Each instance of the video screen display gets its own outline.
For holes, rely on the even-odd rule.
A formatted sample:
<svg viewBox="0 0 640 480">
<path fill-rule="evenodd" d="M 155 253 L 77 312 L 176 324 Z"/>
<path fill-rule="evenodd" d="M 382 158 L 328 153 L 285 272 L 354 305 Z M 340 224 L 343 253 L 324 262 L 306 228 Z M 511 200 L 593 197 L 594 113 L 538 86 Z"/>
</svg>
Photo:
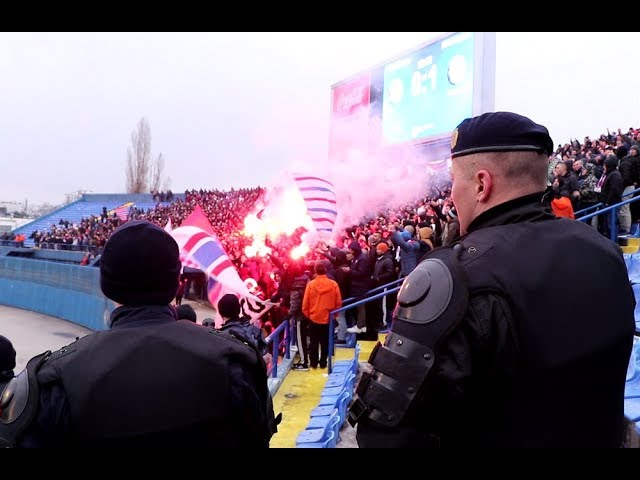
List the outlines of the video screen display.
<svg viewBox="0 0 640 480">
<path fill-rule="evenodd" d="M 464 118 L 471 117 L 473 112 L 474 66 L 474 48 L 475 36 L 473 32 L 460 32 L 447 37 L 385 65 L 383 69 L 382 102 L 382 144 L 390 145 L 408 142 L 420 142 L 450 133 Z"/>
</svg>

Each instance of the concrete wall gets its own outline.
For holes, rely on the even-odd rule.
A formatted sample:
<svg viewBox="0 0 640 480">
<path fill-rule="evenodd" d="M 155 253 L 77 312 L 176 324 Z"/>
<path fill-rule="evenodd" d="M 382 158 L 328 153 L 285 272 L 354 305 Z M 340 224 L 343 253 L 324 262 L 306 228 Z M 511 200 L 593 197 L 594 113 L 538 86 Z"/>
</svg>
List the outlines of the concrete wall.
<svg viewBox="0 0 640 480">
<path fill-rule="evenodd" d="M 94 330 L 106 329 L 111 311 L 115 308 L 115 304 L 102 295 L 99 284 L 99 270 L 93 267 L 72 265 L 54 262 L 5 257 L 0 259 L 0 304 L 38 312 L 67 320 Z"/>
</svg>

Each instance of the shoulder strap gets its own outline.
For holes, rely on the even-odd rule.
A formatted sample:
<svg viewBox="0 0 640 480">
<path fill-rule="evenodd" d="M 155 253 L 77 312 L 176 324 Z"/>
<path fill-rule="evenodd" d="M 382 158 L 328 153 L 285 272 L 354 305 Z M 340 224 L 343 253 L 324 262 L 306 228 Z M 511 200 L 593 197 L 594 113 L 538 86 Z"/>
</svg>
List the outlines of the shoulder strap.
<svg viewBox="0 0 640 480">
<path fill-rule="evenodd" d="M 0 447 L 5 448 L 15 447 L 18 439 L 36 417 L 39 407 L 39 387 L 37 377 L 37 372 L 52 352 L 48 351 L 31 359 L 24 370 L 7 384 L 0 397 Z"/>
<path fill-rule="evenodd" d="M 458 244 L 452 247 L 444 247 L 435 250 L 425 258 L 404 281 L 398 295 L 397 317 L 383 345 L 378 343 L 372 352 L 369 361 L 373 369 L 371 373 L 364 373 L 357 387 L 358 398 L 353 402 L 349 412 L 349 423 L 354 427 L 364 415 L 370 422 L 389 427 L 396 426 L 406 415 L 433 367 L 438 346 L 463 319 L 468 305 L 469 292 L 466 276 L 458 260 L 462 247 Z"/>
</svg>

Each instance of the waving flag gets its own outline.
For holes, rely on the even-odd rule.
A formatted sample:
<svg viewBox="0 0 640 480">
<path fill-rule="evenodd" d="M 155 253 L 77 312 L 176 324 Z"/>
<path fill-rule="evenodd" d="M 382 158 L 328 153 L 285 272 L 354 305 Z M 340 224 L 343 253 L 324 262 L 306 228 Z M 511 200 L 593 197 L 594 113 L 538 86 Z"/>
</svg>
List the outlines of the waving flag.
<svg viewBox="0 0 640 480">
<path fill-rule="evenodd" d="M 111 215 L 115 214 L 120 220 L 125 221 L 127 220 L 129 215 L 130 209 L 135 206 L 134 202 L 127 202 L 108 212 L 108 215 Z"/>
<path fill-rule="evenodd" d="M 208 278 L 208 298 L 215 309 L 220 298 L 227 293 L 232 293 L 240 297 L 242 313 L 255 320 L 272 307 L 251 294 L 215 235 L 209 222 L 201 208 L 197 206 L 193 213 L 178 228 L 174 228 L 170 233 L 177 243 L 180 249 L 180 258 L 183 265 L 198 269 L 204 272 Z M 220 324 L 221 319 L 217 315 L 216 324 Z"/>
<path fill-rule="evenodd" d="M 315 226 L 321 238 L 326 240 L 330 237 L 334 227 L 338 215 L 336 197 L 333 184 L 327 180 L 316 176 L 295 176 L 294 180 L 306 204 L 307 211 Z"/>
</svg>

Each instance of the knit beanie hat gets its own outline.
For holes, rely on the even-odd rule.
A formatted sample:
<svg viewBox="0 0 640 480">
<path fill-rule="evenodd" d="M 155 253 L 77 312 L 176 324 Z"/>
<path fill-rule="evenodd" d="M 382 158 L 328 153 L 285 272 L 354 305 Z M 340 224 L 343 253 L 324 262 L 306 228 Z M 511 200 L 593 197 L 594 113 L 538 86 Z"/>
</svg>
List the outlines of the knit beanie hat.
<svg viewBox="0 0 640 480">
<path fill-rule="evenodd" d="M 238 298 L 235 294 L 226 294 L 222 296 L 218 303 L 217 309 L 220 316 L 227 318 L 234 318 L 240 316 L 240 304 Z"/>
<path fill-rule="evenodd" d="M 206 327 L 215 327 L 215 323 L 214 319 L 208 317 L 203 320 L 202 325 Z"/>
<path fill-rule="evenodd" d="M 388 252 L 389 250 L 389 248 L 387 244 L 383 242 L 379 243 L 378 243 L 376 247 L 376 252 L 379 254 L 384 254 Z"/>
<path fill-rule="evenodd" d="M 197 323 L 197 314 L 191 305 L 187 304 L 182 304 L 176 307 L 177 316 L 178 320 L 188 320 L 194 323 Z"/>
<path fill-rule="evenodd" d="M 431 238 L 433 234 L 433 230 L 429 227 L 423 227 L 419 229 L 420 239 L 423 240 L 429 239 Z"/>
<path fill-rule="evenodd" d="M 112 234 L 106 244 L 100 260 L 100 281 L 102 291 L 106 297 L 122 305 L 168 305 L 175 296 L 178 288 L 181 267 L 178 244 L 164 229 L 146 220 L 129 221 L 116 229 Z"/>
</svg>

